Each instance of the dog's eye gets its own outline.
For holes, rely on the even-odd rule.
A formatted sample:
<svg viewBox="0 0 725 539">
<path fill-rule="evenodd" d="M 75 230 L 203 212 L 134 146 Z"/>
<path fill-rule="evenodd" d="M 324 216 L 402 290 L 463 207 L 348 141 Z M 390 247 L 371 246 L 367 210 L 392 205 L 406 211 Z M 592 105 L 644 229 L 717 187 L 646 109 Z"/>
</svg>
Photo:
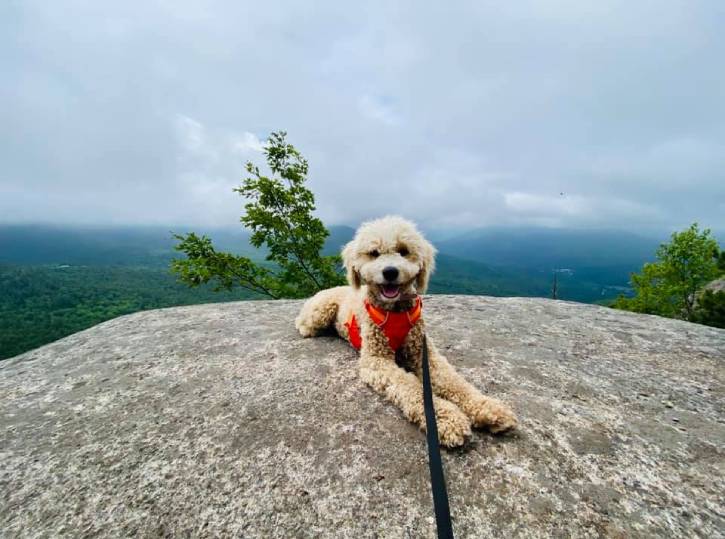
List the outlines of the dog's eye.
<svg viewBox="0 0 725 539">
<path fill-rule="evenodd" d="M 370 257 L 377 258 L 379 255 L 380 254 L 378 250 L 372 250 L 374 251 L 370 251 L 368 254 Z"/>
<path fill-rule="evenodd" d="M 409 254 L 408 248 L 402 247 L 398 249 L 398 253 L 403 257 L 407 257 Z"/>
</svg>

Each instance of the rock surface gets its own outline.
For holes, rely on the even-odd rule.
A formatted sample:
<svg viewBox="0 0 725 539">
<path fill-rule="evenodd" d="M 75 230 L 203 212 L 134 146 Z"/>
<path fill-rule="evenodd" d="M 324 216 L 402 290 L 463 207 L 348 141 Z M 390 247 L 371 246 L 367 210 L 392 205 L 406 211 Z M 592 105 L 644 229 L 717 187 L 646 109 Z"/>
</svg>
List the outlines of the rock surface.
<svg viewBox="0 0 725 539">
<path fill-rule="evenodd" d="M 704 288 L 704 290 L 710 290 L 715 293 L 725 291 L 725 278 L 719 278 L 707 284 Z"/>
<path fill-rule="evenodd" d="M 61 537 L 132 536 L 337 537 L 435 537 L 424 435 L 356 378 L 356 352 L 334 336 L 302 340 L 291 323 L 301 302 L 238 302 L 150 311 L 118 318 L 2 363 L 0 370 L 0 486 L 0 528 L 3 536 Z M 539 299 L 431 296 L 424 305 L 430 334 L 453 364 L 481 389 L 512 404 L 522 422 L 516 434 L 498 438 L 479 431 L 466 449 L 443 452 L 456 537 L 715 537 L 724 535 L 725 330 L 593 306 Z"/>
</svg>

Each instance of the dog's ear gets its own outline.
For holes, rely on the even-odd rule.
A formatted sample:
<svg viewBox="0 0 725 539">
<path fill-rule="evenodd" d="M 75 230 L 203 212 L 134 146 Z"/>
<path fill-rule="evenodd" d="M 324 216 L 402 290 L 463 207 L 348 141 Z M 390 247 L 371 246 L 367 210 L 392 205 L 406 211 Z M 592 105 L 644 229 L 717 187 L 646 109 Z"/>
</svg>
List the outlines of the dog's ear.
<svg viewBox="0 0 725 539">
<path fill-rule="evenodd" d="M 418 274 L 416 278 L 416 287 L 419 294 L 424 294 L 427 289 L 429 280 L 431 275 L 435 269 L 435 255 L 437 251 L 433 245 L 426 240 L 422 240 L 420 247 L 420 260 L 421 266 Z"/>
<path fill-rule="evenodd" d="M 354 266 L 353 260 L 355 257 L 355 243 L 354 240 L 346 244 L 341 253 L 343 264 L 346 270 L 347 278 L 348 283 L 355 289 L 360 288 L 361 282 L 360 274 Z"/>
</svg>

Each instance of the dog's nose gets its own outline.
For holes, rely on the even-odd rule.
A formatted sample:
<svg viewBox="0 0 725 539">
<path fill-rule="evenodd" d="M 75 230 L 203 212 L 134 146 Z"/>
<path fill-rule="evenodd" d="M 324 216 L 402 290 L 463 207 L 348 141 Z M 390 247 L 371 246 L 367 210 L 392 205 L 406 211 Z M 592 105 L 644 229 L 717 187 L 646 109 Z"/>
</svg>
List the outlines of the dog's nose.
<svg viewBox="0 0 725 539">
<path fill-rule="evenodd" d="M 386 267 L 382 270 L 383 277 L 388 281 L 393 281 L 398 278 L 399 273 L 398 269 L 394 267 L 390 266 Z"/>
</svg>

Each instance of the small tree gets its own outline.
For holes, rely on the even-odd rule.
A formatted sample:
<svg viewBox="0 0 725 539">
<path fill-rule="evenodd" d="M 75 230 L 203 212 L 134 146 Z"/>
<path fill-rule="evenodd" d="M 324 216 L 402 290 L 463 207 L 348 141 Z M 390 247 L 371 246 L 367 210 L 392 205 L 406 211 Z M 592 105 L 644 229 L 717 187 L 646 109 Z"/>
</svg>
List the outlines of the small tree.
<svg viewBox="0 0 725 539">
<path fill-rule="evenodd" d="M 619 297 L 612 306 L 616 308 L 677 318 L 692 320 L 698 291 L 706 284 L 717 277 L 719 272 L 716 257 L 719 252 L 717 241 L 711 237 L 710 229 L 700 231 L 696 222 L 687 229 L 672 235 L 670 243 L 662 244 L 656 252 L 657 262 L 645 264 L 641 273 L 632 275 L 632 285 L 635 290 L 635 296 L 631 298 Z"/>
<path fill-rule="evenodd" d="M 706 290 L 698 297 L 698 302 L 694 310 L 693 321 L 702 324 L 721 328 L 725 328 L 725 290 L 713 291 L 715 290 Z"/>
<path fill-rule="evenodd" d="M 712 288 L 706 287 L 699 295 L 694 310 L 693 317 L 693 321 L 702 324 L 721 328 L 725 328 L 725 291 L 720 283 L 719 285 Z M 718 272 L 721 280 L 725 274 L 725 250 L 719 250 L 719 252 L 715 252 L 714 256 L 716 260 Z"/>
<path fill-rule="evenodd" d="M 193 287 L 212 281 L 216 290 L 231 290 L 235 285 L 272 298 L 298 298 L 310 296 L 320 290 L 344 283 L 344 278 L 338 270 L 340 256 L 321 256 L 321 250 L 329 233 L 319 218 L 311 216 L 315 208 L 313 193 L 304 186 L 308 171 L 308 161 L 285 138 L 286 132 L 271 133 L 264 148 L 267 162 L 272 173 L 271 177 L 263 175 L 258 167 L 249 161 L 245 167 L 249 174 L 240 187 L 233 189 L 250 201 L 245 205 L 246 213 L 239 220 L 252 231 L 250 242 L 255 247 L 267 246 L 267 264 L 259 264 L 247 257 L 216 251 L 210 238 L 193 233 L 175 236 L 180 242 L 175 249 L 186 254 L 186 259 L 173 260 L 171 267 L 181 281 Z"/>
<path fill-rule="evenodd" d="M 718 270 L 721 274 L 725 274 L 725 250 L 721 250 L 721 251 L 715 253 L 715 258 L 716 256 Z"/>
</svg>

